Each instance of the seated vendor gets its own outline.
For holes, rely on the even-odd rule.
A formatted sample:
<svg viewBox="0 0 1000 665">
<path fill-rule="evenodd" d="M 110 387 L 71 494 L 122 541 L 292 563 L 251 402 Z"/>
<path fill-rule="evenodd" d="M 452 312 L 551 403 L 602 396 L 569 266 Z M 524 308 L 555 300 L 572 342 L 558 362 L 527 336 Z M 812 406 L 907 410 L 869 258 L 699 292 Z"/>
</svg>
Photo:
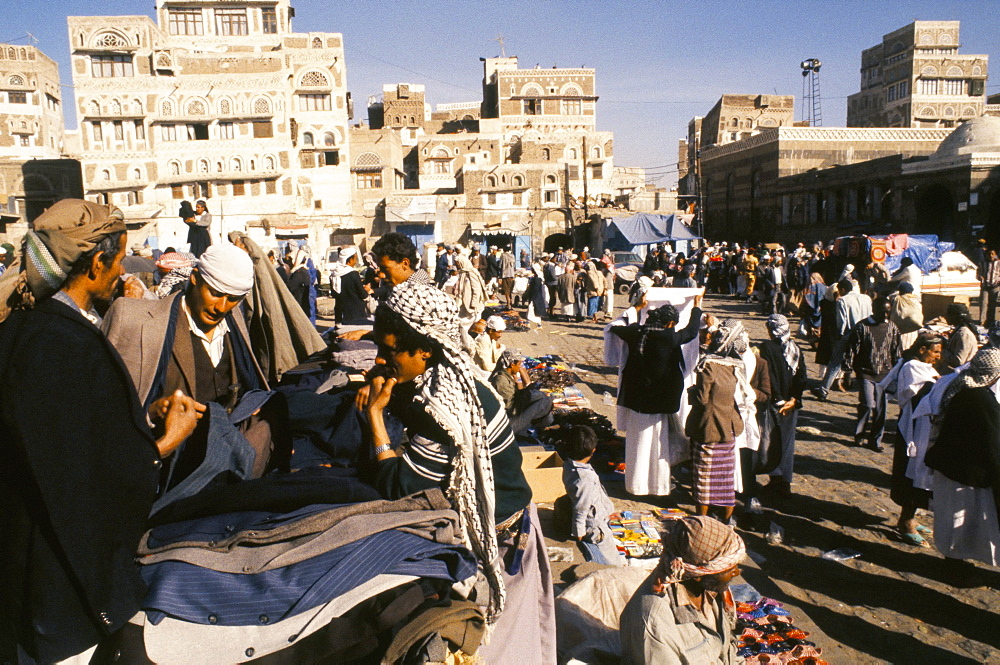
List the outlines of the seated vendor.
<svg viewBox="0 0 1000 665">
<path fill-rule="evenodd" d="M 553 403 L 550 397 L 536 388 L 532 387 L 530 376 L 523 366 L 521 356 L 511 349 L 505 349 L 488 379 L 503 401 L 513 432 L 517 435 L 525 434 L 530 427 L 542 428 L 552 425 L 554 421 L 552 414 Z"/>
<path fill-rule="evenodd" d="M 728 589 L 730 581 L 741 573 L 739 566 L 746 554 L 743 541 L 732 528 L 708 516 L 693 516 L 667 523 L 662 538 L 664 551 L 657 567 L 638 588 L 622 612 L 620 623 L 622 662 L 628 665 L 700 665 L 709 663 L 736 664 L 737 658 L 733 629 L 736 621 L 735 605 Z"/>
<path fill-rule="evenodd" d="M 494 315 L 486 319 L 486 332 L 475 338 L 472 357 L 476 366 L 487 373 L 492 372 L 505 348 L 499 341 L 507 325 L 502 317 Z"/>
<path fill-rule="evenodd" d="M 377 367 L 369 373 L 369 386 L 359 392 L 358 405 L 368 416 L 378 468 L 376 485 L 386 498 L 398 498 L 426 488 L 441 487 L 452 502 L 464 531 L 464 538 L 480 562 L 490 589 L 490 599 L 476 598 L 487 610 L 487 620 L 494 624 L 492 640 L 477 653 L 485 662 L 556 662 L 551 576 L 531 491 L 521 469 L 521 456 L 502 405 L 462 351 L 457 302 L 430 284 L 412 281 L 396 285 L 388 299 L 376 310 L 374 332 L 378 350 Z M 403 423 L 407 437 L 406 444 L 394 449 L 385 425 L 384 412 L 388 410 Z"/>
</svg>

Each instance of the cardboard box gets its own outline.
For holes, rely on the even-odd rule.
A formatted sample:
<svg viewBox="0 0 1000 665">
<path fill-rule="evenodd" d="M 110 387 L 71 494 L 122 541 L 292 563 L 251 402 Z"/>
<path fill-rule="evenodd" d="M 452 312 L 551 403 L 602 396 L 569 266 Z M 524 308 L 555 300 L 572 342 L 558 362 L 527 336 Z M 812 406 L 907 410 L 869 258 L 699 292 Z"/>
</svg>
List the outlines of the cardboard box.
<svg viewBox="0 0 1000 665">
<path fill-rule="evenodd" d="M 939 316 L 943 317 L 949 304 L 954 303 L 961 303 L 969 306 L 969 297 L 964 295 L 948 295 L 929 293 L 922 293 L 921 300 L 924 320 L 927 321 Z"/>
<path fill-rule="evenodd" d="M 565 488 L 562 481 L 562 471 L 563 461 L 557 452 L 543 451 L 530 451 L 522 450 L 522 469 L 532 491 L 534 503 L 551 503 L 565 494 Z"/>
</svg>

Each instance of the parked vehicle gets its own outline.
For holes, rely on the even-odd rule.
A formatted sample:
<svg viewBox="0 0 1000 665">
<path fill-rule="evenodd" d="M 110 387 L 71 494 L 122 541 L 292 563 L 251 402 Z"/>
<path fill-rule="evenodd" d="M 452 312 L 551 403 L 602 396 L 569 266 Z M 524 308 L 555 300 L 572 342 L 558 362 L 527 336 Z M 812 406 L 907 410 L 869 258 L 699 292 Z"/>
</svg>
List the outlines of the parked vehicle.
<svg viewBox="0 0 1000 665">
<path fill-rule="evenodd" d="M 615 281 L 615 290 L 617 294 L 624 295 L 628 293 L 633 283 L 638 279 L 644 262 L 642 258 L 634 252 L 628 251 L 613 251 L 612 256 L 614 261 Z"/>
</svg>

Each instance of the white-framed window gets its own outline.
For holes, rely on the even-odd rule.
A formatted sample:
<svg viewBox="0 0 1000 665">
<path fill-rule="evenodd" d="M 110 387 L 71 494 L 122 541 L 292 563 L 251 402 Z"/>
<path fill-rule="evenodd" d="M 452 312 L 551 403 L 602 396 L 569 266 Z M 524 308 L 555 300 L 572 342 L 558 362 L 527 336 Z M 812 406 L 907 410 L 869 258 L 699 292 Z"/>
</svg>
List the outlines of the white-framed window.
<svg viewBox="0 0 1000 665">
<path fill-rule="evenodd" d="M 168 27 L 170 35 L 204 35 L 204 30 L 202 9 L 195 7 L 184 7 L 182 8 L 172 8 L 168 9 Z"/>
<path fill-rule="evenodd" d="M 20 91 L 9 91 L 7 94 L 8 102 L 12 104 L 28 104 L 28 96 L 26 92 Z"/>
<path fill-rule="evenodd" d="M 582 101 L 578 99 L 566 99 L 561 101 L 561 110 L 563 115 L 582 115 Z"/>
<path fill-rule="evenodd" d="M 145 126 L 142 120 L 134 120 L 134 128 L 135 138 L 138 140 L 145 140 L 146 138 Z"/>
<path fill-rule="evenodd" d="M 133 56 L 126 54 L 91 54 L 92 76 L 96 78 L 123 77 L 129 77 L 134 76 Z"/>
<path fill-rule="evenodd" d="M 248 28 L 247 11 L 245 7 L 243 8 L 216 8 L 215 11 L 216 34 L 222 36 L 244 36 L 248 34 Z"/>
<path fill-rule="evenodd" d="M 161 140 L 170 142 L 177 141 L 177 136 L 176 125 L 170 124 L 165 124 L 160 126 L 161 132 Z"/>
<path fill-rule="evenodd" d="M 122 121 L 113 121 L 114 137 L 116 141 L 124 141 L 124 129 Z"/>
<path fill-rule="evenodd" d="M 298 99 L 298 109 L 301 111 L 328 111 L 332 109 L 332 102 L 330 94 L 311 94 L 300 94 L 296 95 Z"/>
<path fill-rule="evenodd" d="M 229 140 L 233 139 L 235 135 L 234 130 L 234 123 L 230 122 L 219 122 L 219 138 L 225 140 Z"/>
<path fill-rule="evenodd" d="M 541 114 L 542 104 L 540 99 L 524 99 L 522 102 L 523 115 L 537 115 Z"/>
<path fill-rule="evenodd" d="M 98 121 L 92 123 L 92 138 L 95 143 L 101 143 L 103 140 L 103 130 L 102 123 Z"/>
<path fill-rule="evenodd" d="M 952 96 L 959 96 L 966 95 L 966 81 L 961 79 L 942 79 L 942 94 Z"/>
<path fill-rule="evenodd" d="M 30 147 L 31 143 L 30 142 L 30 135 L 20 135 L 20 143 L 21 147 Z"/>
</svg>

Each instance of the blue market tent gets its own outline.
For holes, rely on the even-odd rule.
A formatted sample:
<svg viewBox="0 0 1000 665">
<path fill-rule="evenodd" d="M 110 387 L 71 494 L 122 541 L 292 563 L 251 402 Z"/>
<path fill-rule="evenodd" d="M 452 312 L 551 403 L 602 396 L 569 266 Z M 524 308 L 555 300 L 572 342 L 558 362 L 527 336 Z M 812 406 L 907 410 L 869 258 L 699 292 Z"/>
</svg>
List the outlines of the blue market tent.
<svg viewBox="0 0 1000 665">
<path fill-rule="evenodd" d="M 629 217 L 608 219 L 605 231 L 604 246 L 614 251 L 628 251 L 639 245 L 645 245 L 662 242 L 691 241 L 699 238 L 675 215 L 660 215 L 641 212 Z"/>
</svg>

